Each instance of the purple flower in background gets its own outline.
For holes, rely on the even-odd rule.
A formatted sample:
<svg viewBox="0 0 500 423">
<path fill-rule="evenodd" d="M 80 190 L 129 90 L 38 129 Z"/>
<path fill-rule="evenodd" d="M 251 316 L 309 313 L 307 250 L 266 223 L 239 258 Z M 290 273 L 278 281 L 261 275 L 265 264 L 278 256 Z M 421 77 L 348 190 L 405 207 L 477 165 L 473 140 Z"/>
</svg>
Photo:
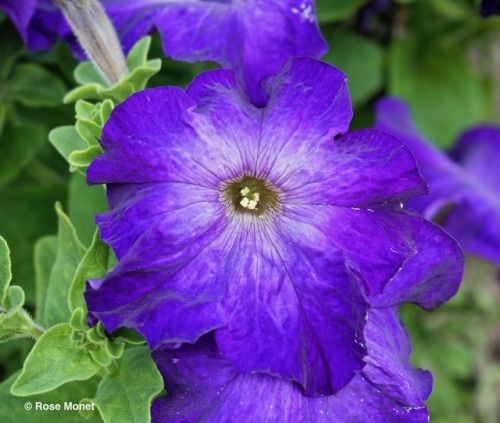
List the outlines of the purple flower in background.
<svg viewBox="0 0 500 423">
<path fill-rule="evenodd" d="M 393 4 L 392 0 L 369 0 L 367 4 L 360 8 L 357 14 L 357 26 L 361 31 L 365 33 L 369 33 L 371 24 L 373 19 L 378 13 L 387 9 Z"/>
<path fill-rule="evenodd" d="M 23 1 L 15 0 L 0 0 L 0 12 L 5 12 L 9 16 L 16 27 L 25 44 L 28 42 L 28 30 L 29 24 L 33 16 L 37 4 L 37 0 L 27 0 Z"/>
<path fill-rule="evenodd" d="M 216 62 L 225 67 L 235 70 L 243 82 L 253 103 L 260 106 L 266 103 L 265 93 L 259 84 L 263 78 L 277 74 L 289 56 L 309 56 L 320 58 L 327 50 L 327 45 L 320 33 L 316 18 L 313 0 L 195 0 L 185 1 L 163 0 L 152 1 L 138 0 L 102 0 L 102 4 L 117 30 L 119 37 L 126 53 L 136 41 L 157 27 L 162 37 L 165 54 L 175 59 L 191 62 L 207 60 Z M 49 48 L 59 36 L 69 43 L 78 57 L 83 60 L 84 55 L 58 8 L 49 0 L 31 1 L 21 8 L 19 0 L 0 0 L 0 8 L 5 3 L 4 9 L 13 19 L 29 49 L 33 51 Z"/>
<path fill-rule="evenodd" d="M 481 5 L 481 15 L 486 18 L 495 15 L 500 15 L 500 0 L 482 0 Z"/>
<path fill-rule="evenodd" d="M 413 369 L 409 364 L 410 344 L 395 307 L 369 311 L 365 331 L 365 335 L 368 352 L 365 368 L 353 378 L 351 382 L 334 396 L 307 398 L 298 385 L 278 379 L 268 374 L 242 374 L 221 355 L 211 335 L 204 336 L 195 345 L 187 345 L 175 350 L 160 349 L 153 356 L 164 379 L 168 395 L 157 399 L 152 406 L 152 423 L 196 422 L 203 423 L 240 421 L 235 416 L 245 416 L 244 421 L 249 423 L 276 422 L 328 423 L 335 422 L 412 423 L 428 423 L 428 412 L 424 404 L 432 389 L 432 377 L 429 372 Z"/>
<path fill-rule="evenodd" d="M 122 325 L 140 330 L 151 347 L 179 347 L 213 331 L 217 347 L 239 372 L 260 372 L 299 384 L 307 396 L 329 395 L 342 389 L 364 368 L 367 349 L 364 339 L 367 314 L 372 307 L 389 307 L 409 300 L 431 309 L 455 294 L 461 277 L 463 256 L 455 242 L 436 226 L 401 208 L 409 198 L 427 192 L 410 151 L 392 136 L 373 129 L 346 134 L 352 114 L 344 75 L 333 67 L 310 58 L 289 59 L 280 73 L 263 85 L 270 100 L 264 109 L 250 104 L 233 71 L 219 70 L 200 74 L 185 91 L 174 87 L 153 88 L 133 95 L 114 110 L 103 131 L 102 144 L 105 151 L 88 169 L 88 182 L 108 184 L 109 212 L 96 216 L 102 238 L 114 249 L 120 263 L 103 279 L 90 282 L 85 296 L 90 310 L 111 332 Z"/>
<path fill-rule="evenodd" d="M 486 125 L 471 129 L 462 135 L 453 151 L 448 156 L 436 148 L 420 134 L 412 122 L 409 108 L 403 101 L 393 98 L 388 98 L 379 102 L 376 109 L 376 127 L 398 136 L 412 151 L 416 157 L 421 172 L 430 185 L 430 196 L 415 198 L 408 203 L 409 208 L 416 210 L 429 219 L 438 217 L 444 228 L 458 241 L 465 252 L 476 255 L 500 264 L 500 170 L 496 164 L 500 155 L 500 128 Z"/>
</svg>

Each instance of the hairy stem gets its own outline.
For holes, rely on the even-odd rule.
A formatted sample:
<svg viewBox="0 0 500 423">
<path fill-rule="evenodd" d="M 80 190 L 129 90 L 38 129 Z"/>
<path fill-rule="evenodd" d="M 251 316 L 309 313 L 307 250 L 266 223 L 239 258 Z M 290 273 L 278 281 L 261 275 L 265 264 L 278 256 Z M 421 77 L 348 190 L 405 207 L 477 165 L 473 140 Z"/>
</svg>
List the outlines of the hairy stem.
<svg viewBox="0 0 500 423">
<path fill-rule="evenodd" d="M 119 40 L 114 27 L 103 8 L 98 0 L 54 0 L 62 11 L 74 33 L 88 56 L 97 68 L 111 85 L 117 84 L 119 80 L 128 73 L 126 62 Z"/>
</svg>

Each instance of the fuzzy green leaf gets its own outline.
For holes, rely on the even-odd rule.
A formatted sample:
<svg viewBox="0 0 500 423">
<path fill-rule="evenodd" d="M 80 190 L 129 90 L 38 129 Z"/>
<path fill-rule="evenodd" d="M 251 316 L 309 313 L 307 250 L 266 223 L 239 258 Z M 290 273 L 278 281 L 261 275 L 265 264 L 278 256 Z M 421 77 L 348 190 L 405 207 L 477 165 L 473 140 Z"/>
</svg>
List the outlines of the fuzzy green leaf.
<svg viewBox="0 0 500 423">
<path fill-rule="evenodd" d="M 85 249 L 81 244 L 75 231 L 68 217 L 63 212 L 60 205 L 56 203 L 56 209 L 59 219 L 57 257 L 51 272 L 46 298 L 44 314 L 45 318 L 43 324 L 48 327 L 60 323 L 69 321 L 71 314 L 67 301 L 70 288 L 72 282 L 77 268 L 85 253 Z"/>
<path fill-rule="evenodd" d="M 77 87 L 66 94 L 62 101 L 66 104 L 71 103 L 81 99 L 88 100 L 94 99 L 95 100 L 99 100 L 100 98 L 98 91 L 101 85 L 94 83 L 93 84 L 89 84 Z"/>
<path fill-rule="evenodd" d="M 107 81 L 103 77 L 92 63 L 88 61 L 79 64 L 75 69 L 74 74 L 75 79 L 79 85 L 93 84 L 97 84 L 105 86 L 107 85 Z"/>
<path fill-rule="evenodd" d="M 12 386 L 11 391 L 16 396 L 28 396 L 50 391 L 70 381 L 83 380 L 89 379 L 97 373 L 100 367 L 83 348 L 79 349 L 75 348 L 70 338 L 73 329 L 67 324 L 60 324 L 51 328 L 39 339 L 26 359 L 21 374 Z"/>
<path fill-rule="evenodd" d="M 100 117 L 102 127 L 106 123 L 109 118 L 114 107 L 114 103 L 109 99 L 105 99 L 101 104 L 100 111 Z"/>
<path fill-rule="evenodd" d="M 81 150 L 85 150 L 88 146 L 85 142 L 80 136 L 76 130 L 74 126 L 63 126 L 53 129 L 49 134 L 49 140 L 59 153 L 69 162 L 69 157 L 72 152 Z"/>
<path fill-rule="evenodd" d="M 100 146 L 92 146 L 84 150 L 77 151 L 73 151 L 70 155 L 68 159 L 69 163 L 73 166 L 78 168 L 81 167 L 88 167 L 94 158 L 102 154 L 102 150 Z"/>
<path fill-rule="evenodd" d="M 108 271 L 112 254 L 109 247 L 105 243 L 101 241 L 96 230 L 92 244 L 80 263 L 78 267 L 69 292 L 69 307 L 72 311 L 80 307 L 81 308 L 86 311 L 87 307 L 83 295 L 85 288 L 86 280 L 103 277 Z"/>
<path fill-rule="evenodd" d="M 81 138 L 87 142 L 88 146 L 95 146 L 99 145 L 99 141 L 102 135 L 102 127 L 94 122 L 89 120 L 79 119 L 76 123 L 75 127 L 77 131 Z"/>
<path fill-rule="evenodd" d="M 154 59 L 147 62 L 147 64 L 143 67 L 135 69 L 130 75 L 129 79 L 133 86 L 135 92 L 142 90 L 146 87 L 147 81 L 154 75 L 160 71 L 162 63 L 160 59 Z"/>
<path fill-rule="evenodd" d="M 45 308 L 44 306 L 52 268 L 56 260 L 58 244 L 57 236 L 46 236 L 37 241 L 35 245 L 34 254 L 35 275 L 36 293 L 36 317 L 38 321 L 43 322 L 45 321 Z"/>
<path fill-rule="evenodd" d="M 131 329 L 127 328 L 121 328 L 113 332 L 113 335 L 116 341 L 121 341 L 131 345 L 142 345 L 147 344 L 143 336 L 137 332 Z"/>
<path fill-rule="evenodd" d="M 86 312 L 81 308 L 76 308 L 73 313 L 69 323 L 72 329 L 81 331 L 88 330 L 88 324 L 86 320 Z"/>
<path fill-rule="evenodd" d="M 96 108 L 97 107 L 93 104 L 84 100 L 78 100 L 75 105 L 76 118 L 79 119 L 93 120 L 95 116 Z"/>
<path fill-rule="evenodd" d="M 95 362 L 99 364 L 102 367 L 106 367 L 110 365 L 112 361 L 112 359 L 109 355 L 105 349 L 100 346 L 98 348 L 89 350 L 89 354 L 91 355 Z"/>
<path fill-rule="evenodd" d="M 123 355 L 124 351 L 125 343 L 118 340 L 118 339 L 114 341 L 113 342 L 106 338 L 104 342 L 106 353 L 112 358 L 117 359 L 121 357 Z"/>
<path fill-rule="evenodd" d="M 19 286 L 14 285 L 9 287 L 7 291 L 7 295 L 4 303 L 9 313 L 8 314 L 15 313 L 23 307 L 25 300 L 25 295 L 23 289 Z"/>
<path fill-rule="evenodd" d="M 61 105 L 66 89 L 61 79 L 36 63 L 28 63 L 26 64 L 19 64 L 15 69 L 12 79 L 8 81 L 6 89 L 7 91 L 7 97 L 20 102 L 25 105 L 31 107 L 47 107 Z"/>
<path fill-rule="evenodd" d="M 149 423 L 151 401 L 163 390 L 163 379 L 151 357 L 148 347 L 137 347 L 126 350 L 118 364 L 118 368 L 116 373 L 104 377 L 99 385 L 94 401 L 98 408 L 104 421 L 108 423 L 120 422 L 137 423 Z"/>
<path fill-rule="evenodd" d="M 134 85 L 126 78 L 117 84 L 109 88 L 104 87 L 98 91 L 100 98 L 105 99 L 110 99 L 118 103 L 123 101 L 132 94 L 136 91 Z"/>
<path fill-rule="evenodd" d="M 130 72 L 135 69 L 146 65 L 149 51 L 151 44 L 151 36 L 146 36 L 140 40 L 133 46 L 128 55 L 127 60 L 127 66 Z"/>
</svg>

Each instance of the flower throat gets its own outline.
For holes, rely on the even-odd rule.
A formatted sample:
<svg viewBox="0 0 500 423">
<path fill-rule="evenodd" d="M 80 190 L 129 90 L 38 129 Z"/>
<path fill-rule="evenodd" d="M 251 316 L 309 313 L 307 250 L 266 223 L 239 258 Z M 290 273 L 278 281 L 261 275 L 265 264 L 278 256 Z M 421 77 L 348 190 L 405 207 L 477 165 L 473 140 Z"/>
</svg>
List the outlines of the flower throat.
<svg viewBox="0 0 500 423">
<path fill-rule="evenodd" d="M 260 217 L 272 215 L 279 211 L 280 207 L 280 202 L 277 190 L 266 181 L 259 178 L 245 176 L 240 179 L 229 183 L 223 188 L 223 195 L 222 199 L 228 208 L 231 214 L 248 214 Z"/>
</svg>

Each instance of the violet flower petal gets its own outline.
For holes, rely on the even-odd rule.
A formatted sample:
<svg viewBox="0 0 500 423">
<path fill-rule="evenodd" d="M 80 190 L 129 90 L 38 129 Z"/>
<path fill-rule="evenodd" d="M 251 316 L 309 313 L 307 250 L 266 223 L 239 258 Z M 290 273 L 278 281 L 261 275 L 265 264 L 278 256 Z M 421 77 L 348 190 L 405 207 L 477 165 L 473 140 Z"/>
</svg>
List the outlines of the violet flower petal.
<svg viewBox="0 0 500 423">
<path fill-rule="evenodd" d="M 247 231 L 235 246 L 233 253 L 224 264 L 230 285 L 222 306 L 228 321 L 227 325 L 216 332 L 216 340 L 224 355 L 233 362 L 240 371 L 261 371 L 300 383 L 308 396 L 328 395 L 343 388 L 364 365 L 362 359 L 366 352 L 363 343 L 363 329 L 367 307 L 360 290 L 360 282 L 347 273 L 341 252 L 327 253 L 304 241 L 300 244 L 278 235 L 269 234 L 264 230 Z"/>
<path fill-rule="evenodd" d="M 235 173 L 243 171 L 247 163 L 251 162 L 257 148 L 256 135 L 259 129 L 259 121 L 255 119 L 251 112 L 260 113 L 240 98 L 224 96 L 224 92 L 230 92 L 232 84 L 236 84 L 236 78 L 232 72 L 221 70 L 218 80 L 223 80 L 228 87 L 219 86 L 223 100 L 216 102 L 217 110 L 212 106 L 200 107 L 194 112 L 198 104 L 181 89 L 176 87 L 165 87 L 145 90 L 135 94 L 114 109 L 112 117 L 104 127 L 102 143 L 107 155 L 98 157 L 89 167 L 88 178 L 89 183 L 104 183 L 183 182 L 218 190 L 222 179 L 232 179 Z M 137 110 L 141 110 L 142 119 L 137 119 Z M 243 111 L 237 108 L 240 104 L 244 105 Z M 244 152 L 239 144 L 246 145 Z M 212 78 L 209 72 L 205 78 Z"/>
<path fill-rule="evenodd" d="M 286 180 L 305 165 L 314 166 L 318 164 L 310 159 L 316 159 L 327 150 L 331 156 L 333 150 L 332 139 L 348 130 L 353 113 L 346 82 L 347 76 L 332 66 L 309 58 L 292 58 L 284 65 L 280 74 L 266 81 L 265 88 L 269 98 L 268 104 L 263 111 L 261 139 L 259 143 L 259 160 L 257 172 L 269 175 L 274 184 L 284 184 L 286 190 Z M 310 175 L 316 178 L 319 172 L 316 168 L 316 175 Z M 297 178 L 309 176 L 299 174 Z"/>
<path fill-rule="evenodd" d="M 399 140 L 383 132 L 374 130 L 358 130 L 344 135 L 332 141 L 330 137 L 326 137 L 296 163 L 290 162 L 292 155 L 285 149 L 281 150 L 278 159 L 272 168 L 286 169 L 287 178 L 283 182 L 284 189 L 288 191 L 287 198 L 290 203 L 302 203 L 322 205 L 332 205 L 367 209 L 399 207 L 401 203 L 405 203 L 409 198 L 427 193 L 427 186 L 417 170 L 413 155 Z M 331 187 L 325 191 L 325 185 Z"/>
<path fill-rule="evenodd" d="M 225 324 L 225 318 L 218 309 L 224 290 L 224 281 L 220 274 L 219 264 L 224 255 L 225 209 L 218 200 L 218 196 L 196 187 L 180 183 L 164 183 L 155 185 L 143 184 L 122 188 L 120 195 L 130 195 L 135 200 L 122 202 L 119 207 L 98 217 L 102 238 L 114 247 L 120 260 L 118 265 L 102 280 L 89 282 L 92 289 L 87 289 L 86 299 L 93 314 L 102 321 L 110 332 L 121 326 L 136 328 L 145 336 L 152 347 L 165 340 L 171 344 L 179 342 L 194 342 L 201 334 Z M 137 225 L 145 216 L 149 225 Z M 131 232 L 122 230 L 129 227 Z"/>
<path fill-rule="evenodd" d="M 415 239 L 422 224 L 422 218 L 401 211 L 389 208 L 385 209 L 357 209 L 342 207 L 299 206 L 288 208 L 291 214 L 285 215 L 288 231 L 297 246 L 306 241 L 314 243 L 320 248 L 342 251 L 348 267 L 352 272 L 359 274 L 363 282 L 365 295 L 369 298 L 380 293 L 386 283 L 401 267 L 405 261 L 416 253 Z"/>
<path fill-rule="evenodd" d="M 321 36 L 315 15 L 313 0 L 248 0 L 243 2 L 233 0 L 221 1 L 207 1 L 173 2 L 165 7 L 164 11 L 158 18 L 156 23 L 162 37 L 165 54 L 179 60 L 191 62 L 203 60 L 214 61 L 225 67 L 235 70 L 244 83 L 253 103 L 259 106 L 266 105 L 266 95 L 258 83 L 265 78 L 278 73 L 282 66 L 289 57 L 305 55 L 320 58 L 327 50 L 327 45 Z"/>
<path fill-rule="evenodd" d="M 309 423 L 327 423 L 333 421 L 392 423 L 406 422 L 423 423 L 428 421 L 428 413 L 423 401 L 429 396 L 432 385 L 432 378 L 429 372 L 412 369 L 408 362 L 410 346 L 407 335 L 400 321 L 395 308 L 372 310 L 369 315 L 365 331 L 368 349 L 367 366 L 343 389 L 335 395 L 317 398 L 306 398 L 297 385 L 260 373 L 251 374 L 240 373 L 222 356 L 210 335 L 205 336 L 197 344 L 184 346 L 177 350 L 157 350 L 153 356 L 164 378 L 168 396 L 156 399 L 152 407 L 152 418 L 154 423 L 176 423 L 192 421 L 206 423 L 215 421 L 223 423 L 233 422 L 236 416 L 245 416 L 245 422 L 255 423 L 265 421 L 279 422 L 298 421 Z"/>
<path fill-rule="evenodd" d="M 429 310 L 438 307 L 456 294 L 463 276 L 464 264 L 463 254 L 457 243 L 438 226 L 430 222 L 424 220 L 416 239 L 416 248 L 415 255 L 407 259 L 398 271 L 387 283 L 381 293 L 370 299 L 371 304 L 377 307 L 384 307 L 411 302 L 417 304 L 421 307 Z"/>
</svg>

